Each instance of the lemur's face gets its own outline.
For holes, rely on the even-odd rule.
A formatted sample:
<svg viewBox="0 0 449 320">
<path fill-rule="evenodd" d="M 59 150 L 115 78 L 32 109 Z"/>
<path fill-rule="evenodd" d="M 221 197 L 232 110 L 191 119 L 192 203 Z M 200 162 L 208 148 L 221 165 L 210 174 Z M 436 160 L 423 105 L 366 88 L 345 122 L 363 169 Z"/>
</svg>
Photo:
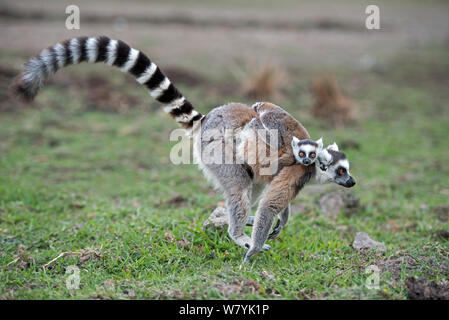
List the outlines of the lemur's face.
<svg viewBox="0 0 449 320">
<path fill-rule="evenodd" d="M 346 157 L 344 153 L 338 150 L 338 147 L 335 143 L 322 150 L 318 156 L 317 171 L 317 176 L 321 183 L 329 182 L 333 182 L 345 187 L 349 188 L 353 187 L 356 183 L 354 179 L 350 174 L 349 169 L 349 162 Z"/>
<path fill-rule="evenodd" d="M 306 139 L 300 140 L 294 136 L 292 142 L 292 147 L 294 156 L 297 162 L 301 164 L 306 166 L 310 165 L 314 163 L 318 155 L 321 151 L 323 146 L 321 137 L 319 140 L 315 141 L 311 139 Z"/>
</svg>

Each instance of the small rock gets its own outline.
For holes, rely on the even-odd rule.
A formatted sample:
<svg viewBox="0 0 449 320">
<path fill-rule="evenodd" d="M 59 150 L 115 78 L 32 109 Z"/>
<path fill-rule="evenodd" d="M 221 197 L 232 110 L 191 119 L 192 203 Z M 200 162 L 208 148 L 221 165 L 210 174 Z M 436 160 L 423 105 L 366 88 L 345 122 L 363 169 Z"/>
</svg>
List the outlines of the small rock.
<svg viewBox="0 0 449 320">
<path fill-rule="evenodd" d="M 112 279 L 105 280 L 103 284 L 105 288 L 109 290 L 113 290 L 115 289 L 115 285 L 114 282 L 116 282 Z"/>
<path fill-rule="evenodd" d="M 188 202 L 188 199 L 181 195 L 175 195 L 165 202 L 164 205 L 168 206 L 172 206 L 176 208 L 178 208 L 184 205 Z"/>
<path fill-rule="evenodd" d="M 309 211 L 307 207 L 306 203 L 299 201 L 301 202 L 292 202 L 290 206 L 290 208 L 291 214 L 295 214 L 299 213 L 301 214 L 305 214 Z"/>
<path fill-rule="evenodd" d="M 274 275 L 271 274 L 266 271 L 262 271 L 261 274 L 262 278 L 270 280 L 275 280 L 275 279 Z"/>
<path fill-rule="evenodd" d="M 165 231 L 164 236 L 168 242 L 174 242 L 175 240 L 175 239 L 174 235 L 170 234 L 172 233 L 166 232 Z"/>
<path fill-rule="evenodd" d="M 353 248 L 358 251 L 365 249 L 374 249 L 378 252 L 381 253 L 385 253 L 386 251 L 386 247 L 382 242 L 378 242 L 372 239 L 364 232 L 358 232 L 354 240 L 353 244 Z"/>
<path fill-rule="evenodd" d="M 69 205 L 70 208 L 75 209 L 82 209 L 86 206 L 83 204 L 77 203 L 73 203 Z"/>
<path fill-rule="evenodd" d="M 446 222 L 449 220 L 449 206 L 438 206 L 433 209 L 433 210 L 435 214 L 439 221 Z"/>
<path fill-rule="evenodd" d="M 344 205 L 343 199 L 339 193 L 331 193 L 325 195 L 319 199 L 319 206 L 324 216 L 333 218 L 337 218 L 338 213 L 341 211 Z"/>
<path fill-rule="evenodd" d="M 191 242 L 189 240 L 182 238 L 183 239 L 179 240 L 176 242 L 178 246 L 185 247 L 187 247 L 191 245 Z"/>
<path fill-rule="evenodd" d="M 449 230 L 436 230 L 438 231 L 434 231 L 433 234 L 436 238 L 447 239 L 449 239 Z"/>
<path fill-rule="evenodd" d="M 449 282 L 443 279 L 438 284 L 434 281 L 427 281 L 424 279 L 416 279 L 413 277 L 408 277 L 405 283 L 407 288 L 408 294 L 409 299 L 418 300 L 449 300 Z"/>
<path fill-rule="evenodd" d="M 335 192 L 328 193 L 321 197 L 318 202 L 320 209 L 324 216 L 336 219 L 339 212 L 343 211 L 350 214 L 356 211 L 360 208 L 359 200 L 356 196 L 349 192 L 344 192 L 339 191 Z"/>
<path fill-rule="evenodd" d="M 204 223 L 203 226 L 203 230 L 209 230 L 213 231 L 215 230 L 219 230 L 223 231 L 227 229 L 228 223 L 228 218 L 226 210 L 224 207 L 218 206 L 212 213 L 209 217 Z"/>
</svg>

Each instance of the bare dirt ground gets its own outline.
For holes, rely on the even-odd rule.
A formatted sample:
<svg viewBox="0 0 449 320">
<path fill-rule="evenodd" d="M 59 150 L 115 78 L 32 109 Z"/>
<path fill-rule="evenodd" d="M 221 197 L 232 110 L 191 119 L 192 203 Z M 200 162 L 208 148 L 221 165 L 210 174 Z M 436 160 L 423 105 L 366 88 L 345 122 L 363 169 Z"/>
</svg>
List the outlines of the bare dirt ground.
<svg viewBox="0 0 449 320">
<path fill-rule="evenodd" d="M 81 35 L 93 35 L 104 34 L 112 37 L 124 39 L 134 46 L 143 50 L 162 65 L 176 65 L 192 69 L 202 65 L 200 72 L 214 76 L 217 70 L 227 69 L 233 63 L 253 61 L 276 63 L 286 68 L 297 69 L 307 66 L 321 67 L 340 65 L 356 67 L 368 59 L 384 58 L 422 46 L 449 42 L 449 3 L 408 1 L 376 1 L 380 8 L 381 30 L 366 30 L 365 25 L 365 8 L 369 3 L 365 1 L 277 1 L 273 3 L 266 1 L 255 6 L 245 1 L 232 2 L 218 1 L 212 3 L 208 1 L 179 1 L 168 3 L 161 1 L 140 1 L 30 0 L 19 1 L 1 0 L 0 5 L 0 50 L 27 55 L 36 53 L 41 49 L 63 39 Z M 72 4 L 78 5 L 81 12 L 81 30 L 67 30 L 65 26 L 65 7 Z"/>
</svg>

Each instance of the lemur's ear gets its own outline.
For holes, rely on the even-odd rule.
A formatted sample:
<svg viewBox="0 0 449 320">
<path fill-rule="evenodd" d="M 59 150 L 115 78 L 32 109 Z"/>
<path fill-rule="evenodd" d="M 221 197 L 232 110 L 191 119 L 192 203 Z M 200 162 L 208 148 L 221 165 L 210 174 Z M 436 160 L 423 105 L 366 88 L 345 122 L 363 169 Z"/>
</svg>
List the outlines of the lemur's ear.
<svg viewBox="0 0 449 320">
<path fill-rule="evenodd" d="M 316 141 L 316 142 L 318 145 L 318 149 L 322 149 L 323 148 L 323 144 L 322 137 L 321 138 Z"/>
<path fill-rule="evenodd" d="M 338 145 L 334 142 L 333 144 L 328 146 L 327 149 L 330 150 L 339 151 Z"/>
<path fill-rule="evenodd" d="M 291 143 L 293 148 L 297 146 L 300 140 L 296 137 L 294 135 Z"/>
</svg>

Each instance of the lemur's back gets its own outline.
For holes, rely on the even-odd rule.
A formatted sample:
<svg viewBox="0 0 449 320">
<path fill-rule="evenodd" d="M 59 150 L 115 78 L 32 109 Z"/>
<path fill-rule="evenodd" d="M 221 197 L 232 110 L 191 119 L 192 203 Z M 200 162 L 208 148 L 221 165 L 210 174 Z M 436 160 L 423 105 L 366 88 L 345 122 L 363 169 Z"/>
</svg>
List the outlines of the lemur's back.
<svg viewBox="0 0 449 320">
<path fill-rule="evenodd" d="M 242 128 L 253 119 L 258 117 L 257 113 L 250 107 L 244 104 L 240 103 L 229 103 L 229 104 L 218 107 L 211 110 L 205 117 L 202 123 L 202 133 L 206 130 L 215 129 L 228 129 L 237 130 Z"/>
<path fill-rule="evenodd" d="M 208 161 L 219 161 L 225 165 L 242 164 L 250 167 L 255 179 L 267 182 L 271 181 L 276 172 L 268 175 L 260 173 L 261 168 L 265 167 L 269 162 L 276 161 L 279 171 L 283 166 L 295 164 L 295 160 L 291 147 L 292 136 L 296 136 L 302 139 L 309 138 L 309 134 L 301 124 L 283 109 L 270 103 L 258 103 L 252 106 L 239 103 L 231 103 L 212 109 L 201 122 L 201 130 L 194 132 L 195 138 L 196 158 L 200 163 L 200 167 L 204 168 L 201 162 L 205 162 L 204 157 L 209 157 L 209 152 L 203 152 L 200 159 L 200 150 L 221 150 L 225 144 L 232 147 L 225 150 L 217 159 L 208 159 Z M 257 130 L 263 130 L 276 129 L 280 138 L 276 155 L 271 158 L 261 154 L 261 150 L 270 150 L 270 146 L 257 134 Z M 248 161 L 248 155 L 257 161 L 255 163 Z M 255 135 L 247 135 L 248 131 L 255 132 Z"/>
<path fill-rule="evenodd" d="M 280 107 L 270 103 L 263 102 L 254 104 L 252 107 L 241 103 L 231 103 L 212 109 L 205 117 L 202 122 L 203 130 L 223 128 L 236 130 L 241 129 L 251 121 L 255 119 L 262 121 L 263 125 L 272 128 L 278 129 L 285 140 L 286 144 L 289 144 L 291 140 L 291 135 L 293 135 L 300 139 L 310 138 L 309 134 L 302 124 Z M 272 117 L 269 115 L 275 115 Z"/>
</svg>

